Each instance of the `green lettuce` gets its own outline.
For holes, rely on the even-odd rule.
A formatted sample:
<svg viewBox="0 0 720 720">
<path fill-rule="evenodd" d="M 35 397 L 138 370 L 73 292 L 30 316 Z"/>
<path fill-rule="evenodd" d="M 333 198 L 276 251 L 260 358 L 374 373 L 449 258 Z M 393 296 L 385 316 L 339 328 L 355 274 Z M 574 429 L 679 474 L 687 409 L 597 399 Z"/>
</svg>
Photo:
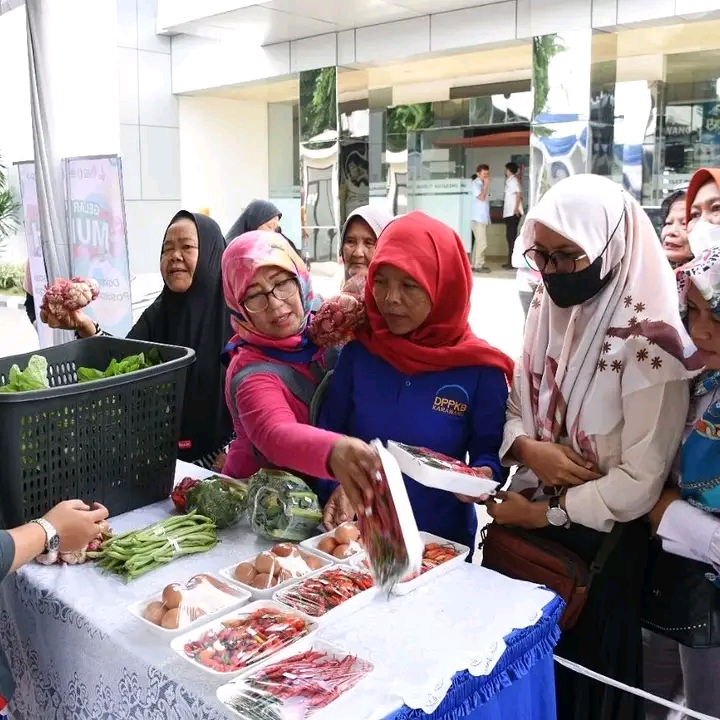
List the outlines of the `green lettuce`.
<svg viewBox="0 0 720 720">
<path fill-rule="evenodd" d="M 8 393 L 13 392 L 23 392 L 47 389 L 50 387 L 48 379 L 48 362 L 44 357 L 37 355 L 33 355 L 29 360 L 27 368 L 21 371 L 18 365 L 13 365 L 10 370 L 7 384 L 0 388 L 0 392 Z"/>
</svg>

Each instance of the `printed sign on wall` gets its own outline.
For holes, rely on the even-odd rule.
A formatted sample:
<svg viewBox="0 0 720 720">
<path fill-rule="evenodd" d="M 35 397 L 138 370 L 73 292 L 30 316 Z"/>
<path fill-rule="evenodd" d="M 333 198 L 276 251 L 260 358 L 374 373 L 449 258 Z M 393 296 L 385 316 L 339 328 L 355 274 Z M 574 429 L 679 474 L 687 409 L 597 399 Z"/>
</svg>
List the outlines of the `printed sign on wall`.
<svg viewBox="0 0 720 720">
<path fill-rule="evenodd" d="M 106 332 L 123 338 L 132 327 L 132 309 L 126 225 L 122 184 L 121 161 L 116 155 L 102 157 L 74 158 L 65 160 L 66 200 L 72 257 L 72 270 L 75 277 L 95 278 L 100 286 L 100 296 L 88 307 L 88 313 Z"/>
</svg>

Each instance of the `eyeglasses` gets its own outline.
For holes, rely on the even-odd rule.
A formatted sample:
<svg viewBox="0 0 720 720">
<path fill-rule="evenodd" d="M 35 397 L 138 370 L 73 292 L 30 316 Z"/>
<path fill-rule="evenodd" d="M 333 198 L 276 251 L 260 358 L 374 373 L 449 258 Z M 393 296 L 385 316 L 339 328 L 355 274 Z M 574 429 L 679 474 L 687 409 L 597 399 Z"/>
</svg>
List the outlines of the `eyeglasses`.
<svg viewBox="0 0 720 720">
<path fill-rule="evenodd" d="M 254 294 L 247 297 L 243 300 L 242 304 L 245 310 L 250 313 L 257 313 L 265 311 L 269 306 L 269 299 L 271 295 L 281 301 L 287 300 L 296 295 L 300 289 L 296 278 L 288 278 L 275 284 L 271 290 Z"/>
<path fill-rule="evenodd" d="M 587 258 L 587 254 L 573 255 L 560 251 L 549 253 L 536 247 L 531 247 L 523 253 L 523 257 L 530 268 L 541 273 L 545 273 L 549 267 L 552 272 L 563 274 L 575 273 L 577 266 L 577 262 Z"/>
</svg>

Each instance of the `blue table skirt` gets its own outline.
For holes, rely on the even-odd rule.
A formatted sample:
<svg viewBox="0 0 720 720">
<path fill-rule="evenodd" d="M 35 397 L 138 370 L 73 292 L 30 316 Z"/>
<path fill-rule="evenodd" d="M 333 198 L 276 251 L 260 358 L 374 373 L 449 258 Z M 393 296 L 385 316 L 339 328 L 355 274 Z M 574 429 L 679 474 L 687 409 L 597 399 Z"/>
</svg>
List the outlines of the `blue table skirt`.
<svg viewBox="0 0 720 720">
<path fill-rule="evenodd" d="M 406 706 L 388 716 L 385 720 L 507 720 L 514 718 L 525 720 L 555 720 L 556 714 L 553 650 L 560 636 L 558 623 L 565 604 L 560 598 L 556 598 L 544 608 L 543 617 L 532 627 L 514 631 L 505 639 L 507 648 L 490 675 L 476 677 L 465 671 L 456 674 L 450 690 L 436 711 L 430 715 Z"/>
</svg>

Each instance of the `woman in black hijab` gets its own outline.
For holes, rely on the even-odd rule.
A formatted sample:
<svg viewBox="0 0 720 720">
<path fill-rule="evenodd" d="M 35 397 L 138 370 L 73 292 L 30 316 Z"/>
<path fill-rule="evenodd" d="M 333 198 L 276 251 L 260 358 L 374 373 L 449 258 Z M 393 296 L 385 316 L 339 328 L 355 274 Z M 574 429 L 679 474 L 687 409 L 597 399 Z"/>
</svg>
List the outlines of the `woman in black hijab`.
<svg viewBox="0 0 720 720">
<path fill-rule="evenodd" d="M 283 215 L 278 208 L 271 201 L 255 199 L 248 204 L 226 235 L 225 239 L 228 244 L 234 239 L 247 232 L 258 230 L 267 230 L 281 233 L 280 221 Z M 285 237 L 297 254 L 298 250 L 292 241 Z"/>
<path fill-rule="evenodd" d="M 179 447 L 179 459 L 209 467 L 232 438 L 233 426 L 224 398 L 224 369 L 220 361 L 220 355 L 227 341 L 233 335 L 224 298 L 221 273 L 221 260 L 226 244 L 219 226 L 210 217 L 181 210 L 172 219 L 164 234 L 160 265 L 164 286 L 160 295 L 143 313 L 128 334 L 127 338 L 193 348 L 197 361 L 188 369 Z M 79 311 L 74 314 L 72 327 L 62 327 L 75 331 L 83 339 L 103 332 L 87 315 Z M 57 320 L 51 316 L 47 322 L 52 328 L 57 326 Z"/>
</svg>

